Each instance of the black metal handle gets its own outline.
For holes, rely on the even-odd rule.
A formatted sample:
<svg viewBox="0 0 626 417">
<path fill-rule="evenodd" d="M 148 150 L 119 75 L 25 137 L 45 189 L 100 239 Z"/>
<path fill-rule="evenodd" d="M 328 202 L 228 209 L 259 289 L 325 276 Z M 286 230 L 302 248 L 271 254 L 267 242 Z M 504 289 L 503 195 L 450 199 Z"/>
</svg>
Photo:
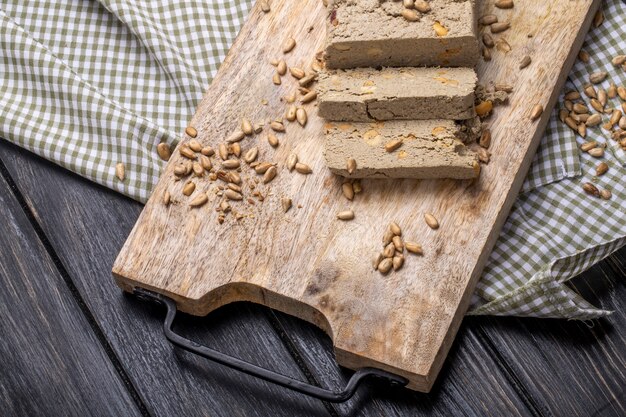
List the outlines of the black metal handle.
<svg viewBox="0 0 626 417">
<path fill-rule="evenodd" d="M 141 288 L 136 288 L 133 293 L 142 298 L 158 302 L 165 305 L 167 309 L 167 313 L 164 323 L 164 334 L 171 343 L 183 349 L 228 367 L 258 378 L 321 400 L 337 403 L 346 401 L 354 395 L 360 383 L 367 377 L 375 377 L 387 380 L 391 385 L 404 386 L 408 383 L 407 379 L 376 368 L 362 368 L 356 371 L 342 391 L 333 391 L 321 388 L 266 369 L 199 344 L 183 337 L 176 333 L 172 329 L 177 310 L 175 301 L 161 294 Z"/>
</svg>

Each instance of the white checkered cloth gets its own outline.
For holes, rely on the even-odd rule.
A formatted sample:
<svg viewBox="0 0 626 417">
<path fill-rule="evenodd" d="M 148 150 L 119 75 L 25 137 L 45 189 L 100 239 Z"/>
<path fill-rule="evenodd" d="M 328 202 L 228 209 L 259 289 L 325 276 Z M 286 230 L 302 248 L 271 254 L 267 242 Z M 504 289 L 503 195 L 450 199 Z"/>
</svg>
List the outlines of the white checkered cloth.
<svg viewBox="0 0 626 417">
<path fill-rule="evenodd" d="M 175 144 L 248 14 L 253 0 L 0 0 L 0 136 L 94 181 L 143 202 L 147 200 L 164 164 L 156 155 L 156 145 L 161 142 Z M 565 285 L 566 281 L 626 244 L 624 152 L 599 129 L 590 129 L 589 138 L 610 143 L 606 160 L 612 168 L 601 178 L 592 177 L 597 160 L 577 152 L 582 139 L 557 121 L 556 111 L 521 194 L 505 226 L 474 297 L 471 314 L 508 315 L 589 319 L 610 313 L 593 307 Z M 578 61 L 570 76 L 568 88 L 581 90 L 589 73 L 604 69 L 610 73 L 609 79 L 620 85 L 626 82 L 624 71 L 609 64 L 612 57 L 626 52 L 623 29 L 626 25 L 626 7 L 618 0 L 608 0 L 605 5 L 606 22 L 587 36 L 585 47 L 593 59 L 588 65 Z M 581 183 L 591 181 L 614 192 L 612 200 L 604 202 L 581 193 Z M 115 178 L 115 164 L 124 162 L 127 180 L 121 182 Z"/>
</svg>

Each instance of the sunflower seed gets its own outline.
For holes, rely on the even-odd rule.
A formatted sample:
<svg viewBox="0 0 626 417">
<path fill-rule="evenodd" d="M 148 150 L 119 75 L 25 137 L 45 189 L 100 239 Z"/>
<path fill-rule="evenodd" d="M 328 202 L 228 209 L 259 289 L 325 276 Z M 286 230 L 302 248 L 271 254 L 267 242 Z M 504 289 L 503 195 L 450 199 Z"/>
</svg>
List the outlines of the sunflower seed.
<svg viewBox="0 0 626 417">
<path fill-rule="evenodd" d="M 565 100 L 578 100 L 581 98 L 580 94 L 576 91 L 570 91 L 566 93 L 564 97 Z"/>
<path fill-rule="evenodd" d="M 260 175 L 263 174 L 265 174 L 269 168 L 273 166 L 273 164 L 265 162 L 261 162 L 263 163 L 260 163 L 254 167 L 255 172 Z"/>
<path fill-rule="evenodd" d="M 266 184 L 270 182 L 276 177 L 277 173 L 277 169 L 274 165 L 268 168 L 263 177 L 263 183 Z"/>
<path fill-rule="evenodd" d="M 186 158 L 193 160 L 197 159 L 196 158 L 196 155 L 192 150 L 185 146 L 180 146 L 179 149 L 180 154 Z"/>
<path fill-rule="evenodd" d="M 357 167 L 356 159 L 350 158 L 347 160 L 347 170 L 349 174 L 353 174 L 355 171 Z"/>
<path fill-rule="evenodd" d="M 346 221 L 354 219 L 355 216 L 353 211 L 351 210 L 345 210 L 347 211 L 342 211 L 337 214 L 337 218 L 340 220 Z"/>
<path fill-rule="evenodd" d="M 240 141 L 245 137 L 245 133 L 242 131 L 238 130 L 234 132 L 226 139 L 226 142 L 231 143 L 239 142 Z"/>
<path fill-rule="evenodd" d="M 619 123 L 622 117 L 622 112 L 619 110 L 614 110 L 611 115 L 609 123 L 612 125 L 614 125 Z"/>
<path fill-rule="evenodd" d="M 240 167 L 240 161 L 235 159 L 228 159 L 230 160 L 226 160 L 222 163 L 222 167 L 226 169 L 236 169 Z"/>
<path fill-rule="evenodd" d="M 593 127 L 599 125 L 602 121 L 602 117 L 601 115 L 596 113 L 597 114 L 593 114 L 590 116 L 589 117 L 585 123 L 588 127 Z"/>
<path fill-rule="evenodd" d="M 604 15 L 602 11 L 603 10 L 598 10 L 594 16 L 593 21 L 593 26 L 596 28 L 600 26 L 604 21 Z"/>
<path fill-rule="evenodd" d="M 125 168 L 124 164 L 120 162 L 121 163 L 117 163 L 115 169 L 115 174 L 118 179 L 118 180 L 123 182 L 125 178 Z"/>
<path fill-rule="evenodd" d="M 283 210 L 285 213 L 289 211 L 292 206 L 292 200 L 289 198 L 282 198 L 281 201 L 281 203 Z"/>
<path fill-rule="evenodd" d="M 402 268 L 402 267 L 404 263 L 404 256 L 400 255 L 396 256 L 394 256 L 392 260 L 393 270 L 396 271 Z"/>
<path fill-rule="evenodd" d="M 416 22 L 420 20 L 420 16 L 418 12 L 416 10 L 408 9 L 404 8 L 401 13 L 402 15 L 405 19 L 406 20 L 410 22 Z"/>
<path fill-rule="evenodd" d="M 271 129 L 277 132 L 284 132 L 285 130 L 285 128 L 282 122 L 276 121 L 272 121 L 270 124 Z"/>
<path fill-rule="evenodd" d="M 604 189 L 600 191 L 600 197 L 604 200 L 610 200 L 612 197 L 612 192 L 606 189 Z"/>
<path fill-rule="evenodd" d="M 275 147 L 279 146 L 279 142 L 278 138 L 274 135 L 270 133 L 268 135 L 268 142 L 271 146 L 275 148 Z"/>
<path fill-rule="evenodd" d="M 594 86 L 589 84 L 585 86 L 584 91 L 585 95 L 590 98 L 597 98 L 597 94 L 596 90 Z"/>
<path fill-rule="evenodd" d="M 193 171 L 195 176 L 199 177 L 203 176 L 204 172 L 204 168 L 202 166 L 199 162 L 194 162 L 193 165 Z"/>
<path fill-rule="evenodd" d="M 185 129 L 185 133 L 192 138 L 198 137 L 197 136 L 197 130 L 193 127 L 190 126 Z"/>
<path fill-rule="evenodd" d="M 241 129 L 245 135 L 249 136 L 253 134 L 254 132 L 253 126 L 249 120 L 245 118 L 243 118 L 241 122 Z"/>
<path fill-rule="evenodd" d="M 202 148 L 202 146 L 198 141 L 194 139 L 195 140 L 190 140 L 187 144 L 187 145 L 192 151 L 197 152 L 201 152 Z"/>
<path fill-rule="evenodd" d="M 296 115 L 297 109 L 295 105 L 290 105 L 286 113 L 285 117 L 288 121 L 292 122 L 296 120 Z"/>
<path fill-rule="evenodd" d="M 300 107 L 300 108 L 297 109 L 296 114 L 296 118 L 299 124 L 303 127 L 307 124 L 307 120 L 308 120 L 306 111 L 305 109 Z"/>
<path fill-rule="evenodd" d="M 305 73 L 302 69 L 295 67 L 290 67 L 289 70 L 290 74 L 295 78 L 299 80 L 303 78 L 306 74 Z"/>
<path fill-rule="evenodd" d="M 294 153 L 292 153 L 288 156 L 287 161 L 287 167 L 291 173 L 294 170 L 296 165 L 298 161 L 298 156 Z"/>
<path fill-rule="evenodd" d="M 209 156 L 213 156 L 215 153 L 213 149 L 209 146 L 206 146 L 201 150 L 201 154 L 208 157 Z"/>
<path fill-rule="evenodd" d="M 386 274 L 390 272 L 393 266 L 393 262 L 391 258 L 387 258 L 385 259 L 384 259 L 379 263 L 378 268 L 379 272 L 383 274 Z"/>
<path fill-rule="evenodd" d="M 265 13 L 271 12 L 270 11 L 271 9 L 269 4 L 267 0 L 261 0 L 260 4 L 261 10 Z"/>
<path fill-rule="evenodd" d="M 591 74 L 589 77 L 589 81 L 593 84 L 598 84 L 602 82 L 607 78 L 608 74 L 607 72 L 601 71 L 600 72 L 596 72 Z"/>
<path fill-rule="evenodd" d="M 317 92 L 313 90 L 312 90 L 307 93 L 301 98 L 301 102 L 304 104 L 308 103 L 316 99 L 317 97 Z"/>
<path fill-rule="evenodd" d="M 201 193 L 190 202 L 190 207 L 195 208 L 200 207 L 207 203 L 208 201 L 208 197 L 206 193 Z"/>
<path fill-rule="evenodd" d="M 218 153 L 221 159 L 224 160 L 228 159 L 228 153 L 229 155 L 228 148 L 225 143 L 220 143 L 218 146 Z"/>
<path fill-rule="evenodd" d="M 404 244 L 400 236 L 397 235 L 392 238 L 392 242 L 394 245 L 396 251 L 402 252 L 404 249 Z"/>
<path fill-rule="evenodd" d="M 380 253 L 374 257 L 372 261 L 372 265 L 374 270 L 377 270 L 381 262 L 385 259 L 383 255 Z"/>
<path fill-rule="evenodd" d="M 595 197 L 600 197 L 600 192 L 596 186 L 591 183 L 586 183 L 582 185 L 583 189 L 586 193 Z"/>
<path fill-rule="evenodd" d="M 163 161 L 167 161 L 170 159 L 171 155 L 171 149 L 168 143 L 159 143 L 157 146 L 157 153 L 159 156 Z"/>
<path fill-rule="evenodd" d="M 530 65 L 532 61 L 531 57 L 527 55 L 528 56 L 524 56 L 519 65 L 519 68 L 520 70 L 525 68 L 529 66 Z"/>
<path fill-rule="evenodd" d="M 597 147 L 597 142 L 595 141 L 589 141 L 591 142 L 586 142 L 581 145 L 581 151 L 586 152 Z"/>
<path fill-rule="evenodd" d="M 240 157 L 241 153 L 241 147 L 239 143 L 233 143 L 235 144 L 231 144 L 228 148 L 229 153 L 235 155 L 236 157 Z"/>
<path fill-rule="evenodd" d="M 391 242 L 385 246 L 382 253 L 385 258 L 392 258 L 396 252 L 395 245 Z"/>
<path fill-rule="evenodd" d="M 604 107 L 600 102 L 598 99 L 592 98 L 590 101 L 591 106 L 597 111 L 601 113 L 604 112 Z"/>
<path fill-rule="evenodd" d="M 303 87 L 307 87 L 315 81 L 317 77 L 315 74 L 311 74 L 301 78 L 298 82 L 299 86 Z"/>
<path fill-rule="evenodd" d="M 174 169 L 174 174 L 179 177 L 184 176 L 188 173 L 187 172 L 185 165 L 184 165 L 180 164 L 182 165 L 177 165 Z"/>
<path fill-rule="evenodd" d="M 242 194 L 230 189 L 228 189 L 224 192 L 224 196 L 228 199 L 234 201 L 239 201 L 243 200 L 243 198 Z"/>
<path fill-rule="evenodd" d="M 626 55 L 616 55 L 611 61 L 614 66 L 620 66 L 625 63 L 626 63 Z"/>
<path fill-rule="evenodd" d="M 587 63 L 588 63 L 590 59 L 590 55 L 586 52 L 587 51 L 581 50 L 578 55 L 578 57 L 582 62 Z"/>
<path fill-rule="evenodd" d="M 395 236 L 391 228 L 388 228 L 383 235 L 382 241 L 384 246 L 386 246 L 393 242 L 392 241 L 393 237 Z"/>
<path fill-rule="evenodd" d="M 412 242 L 405 242 L 405 247 L 408 252 L 419 255 L 423 255 L 423 250 L 422 246 L 416 243 Z"/>
<path fill-rule="evenodd" d="M 385 144 L 384 147 L 386 151 L 390 153 L 393 152 L 402 146 L 403 143 L 403 139 L 393 139 Z"/>
<path fill-rule="evenodd" d="M 503 32 L 509 29 L 510 27 L 510 23 L 508 22 L 497 22 L 490 25 L 491 33 L 495 34 Z"/>
<path fill-rule="evenodd" d="M 598 102 L 602 105 L 603 109 L 606 105 L 608 100 L 608 95 L 605 90 L 601 89 L 597 91 L 597 98 Z"/>
<path fill-rule="evenodd" d="M 344 182 L 342 185 L 342 190 L 343 194 L 348 200 L 352 201 L 354 198 L 354 190 L 351 182 Z"/>
<path fill-rule="evenodd" d="M 544 110 L 543 106 L 540 104 L 536 104 L 532 109 L 530 116 L 530 118 L 533 122 L 534 121 L 540 118 Z"/>
<path fill-rule="evenodd" d="M 599 147 L 598 148 L 594 148 L 588 151 L 588 154 L 593 157 L 598 158 L 599 158 L 603 157 L 605 152 L 604 149 L 605 148 Z"/>
<path fill-rule="evenodd" d="M 168 206 L 170 204 L 171 200 L 171 196 L 170 192 L 166 190 L 163 196 L 162 203 L 166 206 Z"/>
<path fill-rule="evenodd" d="M 272 82 L 276 85 L 281 85 L 282 82 L 279 74 L 278 73 L 274 73 L 272 78 Z"/>
<path fill-rule="evenodd" d="M 492 14 L 488 14 L 481 17 L 478 21 L 479 24 L 484 26 L 488 26 L 498 21 L 498 17 L 497 16 Z"/>
<path fill-rule="evenodd" d="M 253 147 L 246 152 L 243 158 L 245 162 L 249 164 L 255 161 L 258 155 L 258 149 L 257 147 Z"/>
<path fill-rule="evenodd" d="M 312 173 L 312 170 L 310 166 L 306 164 L 298 162 L 295 166 L 295 169 L 298 173 L 307 175 Z"/>
<path fill-rule="evenodd" d="M 295 47 L 296 45 L 296 41 L 291 37 L 289 38 L 288 38 L 283 47 L 283 53 L 288 53 L 292 51 Z"/>
<path fill-rule="evenodd" d="M 186 196 L 190 196 L 194 192 L 196 187 L 195 183 L 189 181 L 184 185 L 182 193 Z"/>
<path fill-rule="evenodd" d="M 596 176 L 601 176 L 605 174 L 608 171 L 609 167 L 607 163 L 605 162 L 601 162 L 596 168 Z"/>
<path fill-rule="evenodd" d="M 513 0 L 496 0 L 494 4 L 497 8 L 504 9 L 511 9 L 514 7 L 514 3 Z"/>
<path fill-rule="evenodd" d="M 286 74 L 288 68 L 286 63 L 284 60 L 280 60 L 277 65 L 276 70 L 277 73 L 282 76 Z"/>
<path fill-rule="evenodd" d="M 433 229 L 438 229 L 439 227 L 439 223 L 437 219 L 431 214 L 429 213 L 427 213 L 424 215 L 425 221 L 430 228 Z"/>
</svg>

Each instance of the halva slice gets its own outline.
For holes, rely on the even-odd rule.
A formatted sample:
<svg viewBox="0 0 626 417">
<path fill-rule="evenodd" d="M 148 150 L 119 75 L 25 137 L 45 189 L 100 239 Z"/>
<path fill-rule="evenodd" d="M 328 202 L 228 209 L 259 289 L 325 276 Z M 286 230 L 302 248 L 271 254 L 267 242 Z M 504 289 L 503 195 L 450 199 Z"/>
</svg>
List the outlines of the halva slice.
<svg viewBox="0 0 626 417">
<path fill-rule="evenodd" d="M 340 68 L 391 66 L 397 67 L 418 66 L 438 66 L 473 67 L 477 64 L 480 54 L 474 0 L 429 0 L 430 11 L 420 14 L 419 21 L 409 21 L 402 16 L 404 6 L 402 1 L 382 0 L 331 0 L 328 11 L 325 59 L 327 68 L 335 69 Z"/>
<path fill-rule="evenodd" d="M 325 125 L 325 146 L 324 155 L 328 166 L 333 173 L 346 177 L 361 178 L 471 179 L 480 176 L 480 167 L 476 155 L 472 152 L 455 136 L 459 128 L 455 122 L 450 120 L 412 120 L 410 121 L 393 121 L 369 123 L 354 123 L 330 122 Z M 348 171 L 346 162 L 351 159 L 356 160 L 356 168 L 352 167 L 352 175 Z"/>
<path fill-rule="evenodd" d="M 474 103 L 477 78 L 475 70 L 467 68 L 412 68 L 384 68 L 380 70 L 365 68 L 346 70 L 328 70 L 320 74 L 318 90 L 319 114 L 322 118 L 337 121 L 354 121 L 365 122 L 379 120 L 418 119 L 446 119 L 463 120 L 472 118 L 476 116 Z"/>
</svg>

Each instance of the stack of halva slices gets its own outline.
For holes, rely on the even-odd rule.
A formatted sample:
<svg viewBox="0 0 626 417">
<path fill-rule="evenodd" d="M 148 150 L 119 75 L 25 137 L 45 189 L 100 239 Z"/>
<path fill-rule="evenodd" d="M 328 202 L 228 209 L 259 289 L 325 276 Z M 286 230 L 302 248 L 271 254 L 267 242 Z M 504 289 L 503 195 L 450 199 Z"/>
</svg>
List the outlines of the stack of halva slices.
<svg viewBox="0 0 626 417">
<path fill-rule="evenodd" d="M 325 125 L 325 159 L 331 171 L 344 177 L 363 178 L 471 179 L 480 176 L 480 165 L 476 156 L 462 141 L 466 121 L 476 120 L 475 97 L 477 78 L 474 68 L 480 56 L 474 0 L 393 1 L 389 0 L 329 0 L 325 54 L 325 69 L 319 77 L 319 115 L 328 121 Z"/>
</svg>

